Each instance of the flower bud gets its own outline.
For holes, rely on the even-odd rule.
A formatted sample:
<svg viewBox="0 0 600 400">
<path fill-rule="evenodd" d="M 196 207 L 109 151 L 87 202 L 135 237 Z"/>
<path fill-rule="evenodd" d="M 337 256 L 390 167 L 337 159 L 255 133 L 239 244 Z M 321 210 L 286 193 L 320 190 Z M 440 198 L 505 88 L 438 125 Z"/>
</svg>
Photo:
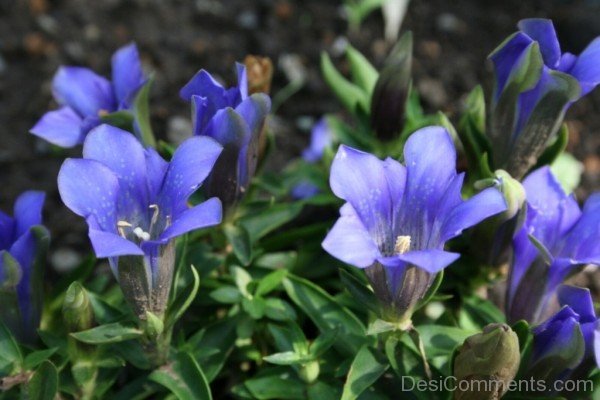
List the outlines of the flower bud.
<svg viewBox="0 0 600 400">
<path fill-rule="evenodd" d="M 401 130 L 405 112 L 405 107 L 410 90 L 411 76 L 412 52 L 412 34 L 408 31 L 398 42 L 386 60 L 383 68 L 376 83 L 371 100 L 371 124 L 376 133 L 377 137 L 383 140 L 390 140 L 398 136 Z"/>
<path fill-rule="evenodd" d="M 87 292 L 79 282 L 73 282 L 69 287 L 66 293 L 62 310 L 65 323 L 69 332 L 77 332 L 89 329 L 92 327 L 93 321 L 93 312 Z"/>
<path fill-rule="evenodd" d="M 454 400 L 486 400 L 499 399 L 508 390 L 508 386 L 518 371 L 520 360 L 519 343 L 517 335 L 506 324 L 490 324 L 484 328 L 482 332 L 467 338 L 459 350 L 454 362 L 454 374 L 459 384 L 454 394 Z M 460 383 L 462 381 L 468 381 L 468 385 Z"/>
</svg>

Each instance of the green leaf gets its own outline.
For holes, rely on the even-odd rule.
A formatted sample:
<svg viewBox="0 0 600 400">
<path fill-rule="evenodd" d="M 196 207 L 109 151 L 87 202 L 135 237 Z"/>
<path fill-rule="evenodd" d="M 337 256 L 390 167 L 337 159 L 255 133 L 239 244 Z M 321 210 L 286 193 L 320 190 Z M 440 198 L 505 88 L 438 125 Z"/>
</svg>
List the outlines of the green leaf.
<svg viewBox="0 0 600 400">
<path fill-rule="evenodd" d="M 231 286 L 223 286 L 215 290 L 208 295 L 215 300 L 221 303 L 228 304 L 235 304 L 242 300 L 242 295 L 238 289 L 238 288 Z"/>
<path fill-rule="evenodd" d="M 295 320 L 296 318 L 296 313 L 290 304 L 283 300 L 278 298 L 269 298 L 265 300 L 265 307 L 264 311 L 266 316 L 271 319 L 278 321 Z"/>
<path fill-rule="evenodd" d="M 379 74 L 370 62 L 366 58 L 366 57 L 350 45 L 348 45 L 346 49 L 346 55 L 350 65 L 350 69 L 354 83 L 360 87 L 370 98 L 376 83 Z"/>
<path fill-rule="evenodd" d="M 55 366 L 49 361 L 44 361 L 36 371 L 29 382 L 27 386 L 29 397 L 32 400 L 54 400 L 57 394 L 58 388 L 58 372 Z"/>
<path fill-rule="evenodd" d="M 287 274 L 286 270 L 281 269 L 272 272 L 267 275 L 261 279 L 258 283 L 255 293 L 255 295 L 259 296 L 263 296 L 269 293 L 278 287 L 281 283 L 284 278 Z"/>
<path fill-rule="evenodd" d="M 181 352 L 176 355 L 174 362 L 159 369 L 153 372 L 149 375 L 149 379 L 162 385 L 169 389 L 179 400 L 212 400 L 212 394 L 208 382 L 202 370 L 199 365 L 189 353 Z"/>
<path fill-rule="evenodd" d="M 352 400 L 357 399 L 360 394 L 375 383 L 390 366 L 382 360 L 382 357 L 369 347 L 365 345 L 359 351 L 353 361 L 345 383 L 341 400 Z"/>
<path fill-rule="evenodd" d="M 142 87 L 137 94 L 134 101 L 133 108 L 137 125 L 141 138 L 142 143 L 147 147 L 156 148 L 156 141 L 151 127 L 149 99 L 151 87 L 153 83 L 153 78 L 151 77 Z"/>
<path fill-rule="evenodd" d="M 318 337 L 311 343 L 309 348 L 309 352 L 313 358 L 318 358 L 328 350 L 335 342 L 338 336 L 338 330 L 332 330 L 322 334 Z"/>
<path fill-rule="evenodd" d="M 343 106 L 347 108 L 349 112 L 355 114 L 359 108 L 366 112 L 369 110 L 369 99 L 365 91 L 347 80 L 335 67 L 327 54 L 324 51 L 321 55 L 321 69 L 324 79 Z"/>
<path fill-rule="evenodd" d="M 101 122 L 133 133 L 134 131 L 133 125 L 134 121 L 134 115 L 129 111 L 118 111 L 104 115 L 100 117 Z"/>
<path fill-rule="evenodd" d="M 266 304 L 264 299 L 257 297 L 250 298 L 244 297 L 242 301 L 242 308 L 249 314 L 252 319 L 259 319 L 263 317 L 265 313 Z"/>
<path fill-rule="evenodd" d="M 398 329 L 398 325 L 389 322 L 381 319 L 377 319 L 369 324 L 366 335 L 378 335 L 382 333 L 394 331 Z"/>
<path fill-rule="evenodd" d="M 459 324 L 464 327 L 469 326 L 474 326 L 478 331 L 487 325 L 493 323 L 501 323 L 506 321 L 506 318 L 503 312 L 499 309 L 491 302 L 476 296 L 470 296 L 463 299 L 463 306 L 460 313 L 466 313 L 465 318 L 467 318 L 473 323 L 465 325 Z"/>
<path fill-rule="evenodd" d="M 142 336 L 142 331 L 131 325 L 127 325 L 120 323 L 114 323 L 103 325 L 85 331 L 74 333 L 70 335 L 79 341 L 89 344 L 105 344 L 116 343 L 138 338 Z"/>
<path fill-rule="evenodd" d="M 246 230 L 249 234 L 252 242 L 255 242 L 269 233 L 295 218 L 302 211 L 302 204 L 297 202 L 297 203 L 276 204 L 260 211 L 243 216 L 239 222 Z"/>
<path fill-rule="evenodd" d="M 339 305 L 334 298 L 313 283 L 303 279 L 289 275 L 283 282 L 287 293 L 294 303 L 304 311 L 319 329 L 323 333 L 333 329 L 340 329 L 340 338 L 336 343 L 343 351 L 353 354 L 365 343 L 365 328 L 359 319 L 347 309 Z"/>
<path fill-rule="evenodd" d="M 241 293 L 245 296 L 249 296 L 250 294 L 248 290 L 248 286 L 253 280 L 251 275 L 244 269 L 236 266 L 231 266 L 231 273 L 238 288 Z"/>
<path fill-rule="evenodd" d="M 191 352 L 202 366 L 204 372 L 209 382 L 214 380 L 223 366 L 235 345 L 236 335 L 236 328 L 240 318 L 227 318 L 218 321 L 208 326 L 193 336 L 184 347 L 187 351 Z M 217 353 L 200 352 L 201 349 L 206 349 L 217 350 Z"/>
<path fill-rule="evenodd" d="M 477 331 L 469 330 L 465 330 L 460 328 L 440 325 L 422 325 L 417 328 L 421 339 L 427 352 L 427 356 L 431 358 L 438 356 L 447 355 L 449 356 L 455 347 L 463 343 L 466 338 L 478 332 Z"/>
<path fill-rule="evenodd" d="M 252 259 L 252 245 L 249 233 L 246 230 L 243 226 L 235 226 L 230 224 L 224 225 L 224 232 L 229 242 L 232 246 L 234 253 L 243 266 L 248 266 Z"/>
<path fill-rule="evenodd" d="M 0 375 L 9 375 L 24 363 L 21 351 L 16 341 L 6 326 L 0 321 Z"/>
<path fill-rule="evenodd" d="M 193 284 L 187 287 L 187 289 L 180 292 L 169 306 L 167 310 L 167 314 L 165 320 L 165 328 L 168 329 L 174 325 L 182 316 L 192 303 L 198 292 L 200 284 L 200 278 L 196 268 L 192 265 L 189 266 L 193 277 Z"/>
<path fill-rule="evenodd" d="M 312 360 L 308 355 L 301 355 L 293 351 L 286 351 L 288 352 L 283 352 L 272 354 L 268 356 L 263 357 L 263 360 L 273 364 L 280 365 L 297 365 L 302 364 L 308 362 Z"/>
<path fill-rule="evenodd" d="M 579 185 L 581 180 L 581 175 L 584 170 L 584 165 L 569 153 L 561 153 L 551 165 L 551 170 L 561 185 L 563 189 L 567 194 L 571 194 Z"/>
<path fill-rule="evenodd" d="M 269 376 L 253 378 L 245 382 L 244 385 L 255 399 L 264 400 L 272 399 L 285 400 L 305 399 L 304 393 L 305 385 L 300 381 L 292 378 L 287 374 L 283 374 L 276 376 Z"/>
<path fill-rule="evenodd" d="M 36 367 L 48 359 L 58 351 L 58 347 L 55 347 L 50 349 L 44 350 L 35 351 L 29 354 L 25 357 L 24 364 L 24 369 L 30 370 Z"/>
<path fill-rule="evenodd" d="M 344 286 L 356 301 L 369 309 L 373 312 L 377 314 L 381 311 L 377 300 L 372 290 L 367 287 L 365 283 L 360 281 L 356 276 L 344 269 L 340 268 L 339 272 L 341 281 Z"/>
</svg>

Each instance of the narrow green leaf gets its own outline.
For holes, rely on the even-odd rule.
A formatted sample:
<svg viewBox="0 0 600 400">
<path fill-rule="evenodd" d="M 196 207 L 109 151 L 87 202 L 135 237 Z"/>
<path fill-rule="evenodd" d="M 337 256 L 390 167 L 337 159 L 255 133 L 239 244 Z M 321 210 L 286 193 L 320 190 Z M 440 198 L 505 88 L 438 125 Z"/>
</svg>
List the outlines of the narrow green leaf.
<svg viewBox="0 0 600 400">
<path fill-rule="evenodd" d="M 230 224 L 224 225 L 224 232 L 229 242 L 232 246 L 234 253 L 240 262 L 245 266 L 249 265 L 252 259 L 252 246 L 250 236 L 243 226 L 235 226 Z"/>
<path fill-rule="evenodd" d="M 355 114 L 360 107 L 366 112 L 368 109 L 369 99 L 365 91 L 347 80 L 335 67 L 329 57 L 326 53 L 322 53 L 321 58 L 321 71 L 326 82 L 334 93 L 343 106 L 347 108 L 349 112 Z"/>
<path fill-rule="evenodd" d="M 58 372 L 55 366 L 49 361 L 44 361 L 36 371 L 30 380 L 27 386 L 29 397 L 32 400 L 54 400 L 57 394 L 58 388 Z"/>
<path fill-rule="evenodd" d="M 238 288 L 231 286 L 223 286 L 215 290 L 208 295 L 215 300 L 221 303 L 228 304 L 233 304 L 237 303 L 242 300 L 242 295 L 238 289 Z"/>
<path fill-rule="evenodd" d="M 142 336 L 142 331 L 131 325 L 127 325 L 120 323 L 113 323 L 111 324 L 102 325 L 92 329 L 71 334 L 71 336 L 79 341 L 90 344 L 105 344 L 116 343 L 138 338 Z"/>
<path fill-rule="evenodd" d="M 162 385 L 169 389 L 179 400 L 212 400 L 212 394 L 207 380 L 201 368 L 194 358 L 189 353 L 181 352 L 176 355 L 174 362 L 159 369 L 153 372 L 149 375 L 149 379 Z"/>
<path fill-rule="evenodd" d="M 339 271 L 341 281 L 345 287 L 352 296 L 358 302 L 372 311 L 377 314 L 381 311 L 377 300 L 372 290 L 367 287 L 367 286 L 351 273 L 346 270 L 341 268 Z"/>
<path fill-rule="evenodd" d="M 23 357 L 20 348 L 12 334 L 4 324 L 0 321 L 0 371 L 8 375 L 23 364 Z"/>
<path fill-rule="evenodd" d="M 354 83 L 364 90 L 366 94 L 370 97 L 376 83 L 379 74 L 377 71 L 364 55 L 350 45 L 348 45 L 346 49 L 346 55 L 349 62 L 352 76 Z"/>
<path fill-rule="evenodd" d="M 360 394 L 375 383 L 384 373 L 388 369 L 389 365 L 383 361 L 381 356 L 368 346 L 364 346 L 360 350 L 353 361 L 345 383 L 341 400 L 356 400 Z"/>
<path fill-rule="evenodd" d="M 269 233 L 295 218 L 302 211 L 302 204 L 299 203 L 285 204 L 280 204 L 272 205 L 263 210 L 243 216 L 240 220 L 240 224 L 244 227 L 249 234 L 252 242 L 255 242 Z"/>
<path fill-rule="evenodd" d="M 135 120 L 142 142 L 148 147 L 156 148 L 156 142 L 154 134 L 151 127 L 149 98 L 150 96 L 150 90 L 153 83 L 153 78 L 151 77 L 139 91 L 134 101 L 134 108 Z"/>
<path fill-rule="evenodd" d="M 30 370 L 36 367 L 48 359 L 58 351 L 58 347 L 55 347 L 50 349 L 44 350 L 35 351 L 29 354 L 25 358 L 24 363 L 24 367 L 26 370 Z"/>
<path fill-rule="evenodd" d="M 336 344 L 341 347 L 344 351 L 353 354 L 365 343 L 365 328 L 359 319 L 347 309 L 339 305 L 330 295 L 314 284 L 306 280 L 296 277 L 290 275 L 284 279 L 283 283 L 288 295 L 294 302 L 299 307 L 306 313 L 319 329 L 323 333 L 333 329 L 340 329 L 340 337 Z"/>
<path fill-rule="evenodd" d="M 287 270 L 281 269 L 272 272 L 261 279 L 258 284 L 254 295 L 263 296 L 269 293 L 278 287 L 281 283 L 284 278 L 287 274 Z"/>
<path fill-rule="evenodd" d="M 176 323 L 190 306 L 195 298 L 199 289 L 200 283 L 200 278 L 196 269 L 193 265 L 189 265 L 193 276 L 193 284 L 178 294 L 172 304 L 170 304 L 167 310 L 167 315 L 165 319 L 165 328 L 168 329 Z"/>
<path fill-rule="evenodd" d="M 251 379 L 245 382 L 245 386 L 255 399 L 264 400 L 272 399 L 283 400 L 305 399 L 304 393 L 305 385 L 300 381 L 292 378 L 286 374 L 284 375 L 259 377 Z"/>
<path fill-rule="evenodd" d="M 296 313 L 291 305 L 285 301 L 281 299 L 277 298 L 269 298 L 265 300 L 265 307 L 264 311 L 266 316 L 271 319 L 278 321 L 292 320 L 296 319 Z"/>
<path fill-rule="evenodd" d="M 251 275 L 244 269 L 236 266 L 231 266 L 231 273 L 233 277 L 237 287 L 241 293 L 245 296 L 249 296 L 248 286 L 253 279 Z"/>
<path fill-rule="evenodd" d="M 263 357 L 263 360 L 273 364 L 280 365 L 297 365 L 305 363 L 311 361 L 311 357 L 304 355 L 304 356 L 292 351 L 285 352 L 277 353 L 267 356 Z"/>
</svg>

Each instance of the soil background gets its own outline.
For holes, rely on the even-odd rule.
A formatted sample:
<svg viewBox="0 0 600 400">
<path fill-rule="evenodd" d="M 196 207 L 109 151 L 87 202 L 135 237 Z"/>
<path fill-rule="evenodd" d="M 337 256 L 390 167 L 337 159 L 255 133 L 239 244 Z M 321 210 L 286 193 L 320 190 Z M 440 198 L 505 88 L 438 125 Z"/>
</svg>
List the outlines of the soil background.
<svg viewBox="0 0 600 400">
<path fill-rule="evenodd" d="M 279 108 L 275 122 L 278 150 L 272 164 L 280 165 L 297 156 L 307 143 L 310 118 L 341 109 L 320 77 L 319 54 L 328 51 L 342 70 L 346 68 L 341 57 L 340 46 L 347 41 L 364 53 L 376 66 L 380 66 L 391 45 L 383 40 L 383 21 L 380 11 L 375 11 L 363 22 L 360 31 L 350 32 L 341 1 L 327 0 L 167 0 L 0 0 L 0 209 L 10 211 L 14 200 L 23 190 L 36 189 L 49 193 L 44 215 L 53 235 L 53 264 L 64 268 L 90 249 L 84 222 L 62 206 L 56 188 L 56 177 L 64 156 L 78 156 L 81 148 L 59 153 L 27 132 L 45 111 L 56 106 L 52 99 L 50 88 L 52 76 L 61 64 L 86 66 L 105 76 L 110 76 L 110 56 L 119 47 L 133 40 L 138 44 L 145 68 L 156 75 L 152 95 L 152 113 L 156 131 L 163 138 L 175 139 L 189 132 L 189 106 L 178 97 L 178 91 L 201 67 L 230 83 L 235 80 L 233 63 L 249 54 L 269 56 L 275 64 L 273 90 L 275 94 L 288 83 L 288 74 L 299 72 L 307 77 L 305 86 Z M 401 30 L 413 30 L 415 42 L 414 80 L 422 95 L 424 106 L 431 111 L 440 109 L 455 117 L 467 93 L 480 82 L 490 94 L 491 68 L 485 57 L 505 38 L 515 30 L 518 20 L 528 17 L 548 17 L 554 19 L 564 51 L 579 53 L 589 41 L 600 34 L 600 0 L 582 0 L 412 0 Z M 570 109 L 567 117 L 571 130 L 569 149 L 586 166 L 577 198 L 584 200 L 592 191 L 600 189 L 600 88 Z"/>
</svg>

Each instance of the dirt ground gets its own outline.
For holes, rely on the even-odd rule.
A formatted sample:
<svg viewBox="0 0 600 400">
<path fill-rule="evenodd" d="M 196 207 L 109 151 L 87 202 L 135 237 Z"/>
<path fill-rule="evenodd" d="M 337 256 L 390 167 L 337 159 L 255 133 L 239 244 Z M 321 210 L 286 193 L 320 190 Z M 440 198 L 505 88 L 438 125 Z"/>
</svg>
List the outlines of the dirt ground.
<svg viewBox="0 0 600 400">
<path fill-rule="evenodd" d="M 56 188 L 56 176 L 64 156 L 78 156 L 78 149 L 59 154 L 27 132 L 47 109 L 55 106 L 51 98 L 50 82 L 58 66 L 66 64 L 87 66 L 105 75 L 110 74 L 110 54 L 120 46 L 135 40 L 139 46 L 146 70 L 156 74 L 152 97 L 155 129 L 163 138 L 176 137 L 189 128 L 189 106 L 177 97 L 179 89 L 198 69 L 204 68 L 230 82 L 234 79 L 233 63 L 250 53 L 272 57 L 276 66 L 273 88 L 274 94 L 288 83 L 285 70 L 298 70 L 307 77 L 305 86 L 277 110 L 276 132 L 279 149 L 273 163 L 279 165 L 296 156 L 307 142 L 306 119 L 340 109 L 319 76 L 319 53 L 327 50 L 340 63 L 339 48 L 346 40 L 362 51 L 377 65 L 381 65 L 389 46 L 383 39 L 382 16 L 377 11 L 365 20 L 359 32 L 349 32 L 340 1 L 328 0 L 111 0 L 95 1 L 73 0 L 0 0 L 0 207 L 8 211 L 18 193 L 30 188 L 48 191 L 46 218 L 54 237 L 55 263 L 59 264 L 89 249 L 83 221 L 61 205 Z M 429 110 L 441 109 L 455 116 L 466 94 L 480 81 L 489 89 L 491 69 L 485 58 L 506 36 L 513 32 L 518 19 L 535 16 L 554 18 L 565 50 L 577 53 L 593 38 L 600 34 L 600 1 L 541 0 L 412 0 L 402 30 L 412 29 L 415 40 L 415 81 Z M 600 93 L 600 89 L 571 108 L 568 115 L 572 132 L 570 149 L 585 166 L 582 188 L 577 193 L 581 199 L 600 187 Z"/>
</svg>

